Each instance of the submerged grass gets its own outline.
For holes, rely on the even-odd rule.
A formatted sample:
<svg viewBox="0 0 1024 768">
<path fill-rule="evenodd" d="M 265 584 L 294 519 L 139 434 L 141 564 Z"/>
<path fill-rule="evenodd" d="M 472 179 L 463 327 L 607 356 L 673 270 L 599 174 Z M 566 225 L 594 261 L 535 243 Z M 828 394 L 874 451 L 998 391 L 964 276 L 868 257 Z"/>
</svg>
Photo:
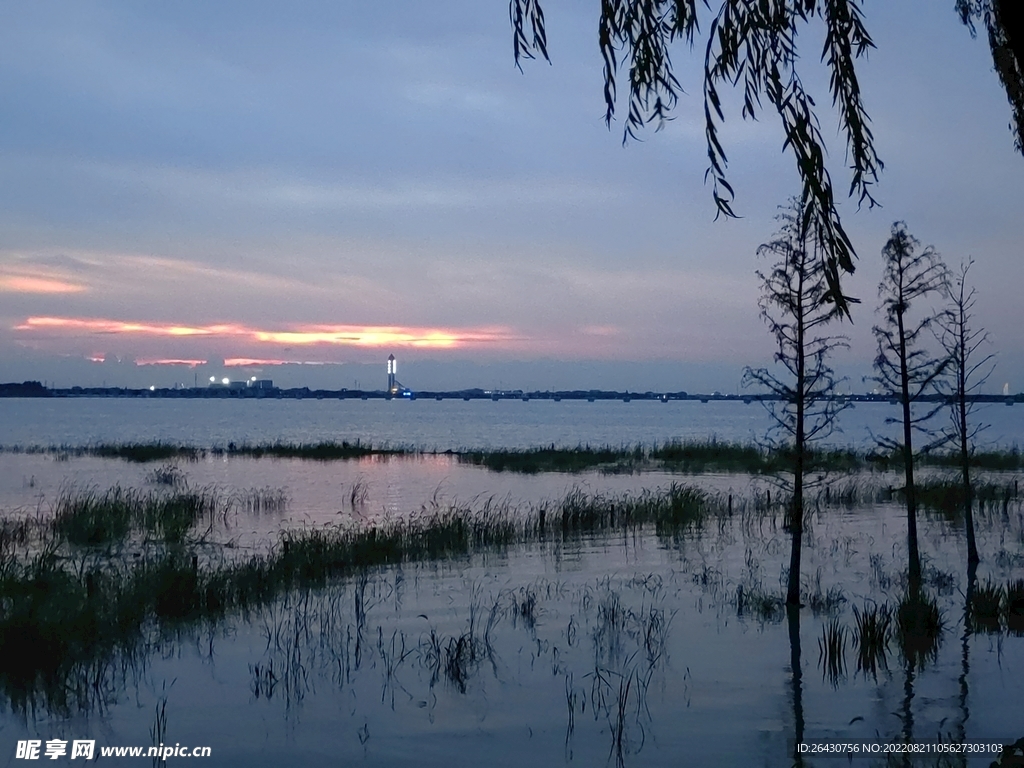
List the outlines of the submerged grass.
<svg viewBox="0 0 1024 768">
<path fill-rule="evenodd" d="M 608 447 L 594 448 L 587 446 L 578 446 L 574 448 L 560 448 L 552 445 L 548 447 L 525 449 L 504 449 L 484 451 L 461 451 L 456 454 L 460 462 L 485 467 L 493 471 L 532 474 L 543 472 L 578 472 L 597 467 L 609 469 L 634 467 L 645 461 L 645 452 L 641 447 L 616 449 Z"/>
<path fill-rule="evenodd" d="M 897 605 L 895 623 L 895 636 L 904 657 L 912 665 L 922 670 L 937 657 L 944 624 L 941 613 L 934 598 L 922 592 L 905 594 Z"/>
<path fill-rule="evenodd" d="M 971 597 L 971 606 L 972 630 L 976 632 L 992 633 L 1000 631 L 1000 619 L 1006 593 L 1005 588 L 990 581 L 986 581 L 975 589 Z"/>
<path fill-rule="evenodd" d="M 822 627 L 822 636 L 818 639 L 819 657 L 818 662 L 822 669 L 823 679 L 827 679 L 833 687 L 838 687 L 839 683 L 846 678 L 846 654 L 848 630 L 838 619 L 833 619 Z"/>
<path fill-rule="evenodd" d="M 965 502 L 965 496 L 962 483 L 959 478 L 945 478 L 922 481 L 916 484 L 916 488 L 918 503 L 924 508 L 940 512 L 953 519 L 959 520 L 963 514 Z M 971 492 L 973 502 L 978 505 L 997 504 L 1005 504 L 1018 496 L 1018 485 L 1016 481 L 999 483 L 989 481 L 973 482 Z"/>
<path fill-rule="evenodd" d="M 0 452 L 35 454 L 49 454 L 61 458 L 88 456 L 116 459 L 139 463 L 150 463 L 160 461 L 196 461 L 208 455 L 219 456 L 236 456 L 254 458 L 290 458 L 325 461 L 356 459 L 379 455 L 416 455 L 424 452 L 408 447 L 376 446 L 356 440 L 352 441 L 328 441 L 317 443 L 301 443 L 237 444 L 230 442 L 226 447 L 218 446 L 207 448 L 161 442 L 143 443 L 105 443 L 81 446 L 56 445 L 23 447 L 19 446 L 0 447 Z"/>
<path fill-rule="evenodd" d="M 225 454 L 233 456 L 241 456 L 258 459 L 267 457 L 272 458 L 289 458 L 320 461 L 328 461 L 357 459 L 372 456 L 390 456 L 413 455 L 420 453 L 413 448 L 377 446 L 357 440 L 353 441 L 329 441 L 317 443 L 305 443 L 301 444 L 278 442 L 272 444 L 238 445 L 231 443 L 224 449 L 213 449 L 214 455 Z"/>
<path fill-rule="evenodd" d="M 319 461 L 351 460 L 375 456 L 411 456 L 442 453 L 462 462 L 498 471 L 528 473 L 551 472 L 579 472 L 591 469 L 610 471 L 661 469 L 694 474 L 708 472 L 767 474 L 790 471 L 794 459 L 787 448 L 717 440 L 676 440 L 661 444 L 612 447 L 583 445 L 567 447 L 553 445 L 518 449 L 468 449 L 436 451 L 403 446 L 376 445 L 356 439 L 305 443 L 229 444 L 225 447 L 203 448 L 164 442 L 142 443 L 107 443 L 83 446 L 0 446 L 0 452 L 53 454 L 59 457 L 92 456 L 138 462 L 197 460 L 208 454 L 259 458 L 288 458 Z M 828 448 L 814 451 L 806 458 L 808 471 L 834 472 L 838 473 L 871 470 L 894 471 L 902 469 L 902 453 L 860 452 L 850 448 Z M 1024 470 L 1024 454 L 1015 447 L 1010 449 L 977 452 L 970 457 L 972 468 L 996 471 Z M 920 466 L 959 468 L 960 456 L 952 452 L 930 452 L 915 459 Z"/>
<path fill-rule="evenodd" d="M 854 639 L 857 649 L 857 668 L 859 672 L 876 680 L 879 668 L 888 670 L 888 645 L 892 635 L 893 615 L 888 605 L 865 605 L 862 611 L 853 606 L 855 624 Z"/>
<path fill-rule="evenodd" d="M 1004 604 L 1007 627 L 1009 631 L 1017 635 L 1024 635 L 1024 580 L 1017 580 L 1008 584 L 1005 590 L 1005 600 Z"/>
<path fill-rule="evenodd" d="M 104 458 L 117 458 L 132 462 L 141 463 L 179 459 L 194 461 L 200 457 L 200 450 L 194 447 L 177 445 L 161 442 L 150 443 L 99 444 L 87 448 L 83 451 L 89 455 Z"/>
<path fill-rule="evenodd" d="M 95 489 L 66 488 L 61 491 L 55 504 L 51 527 L 58 540 L 80 546 L 96 546 L 122 543 L 131 533 L 141 532 L 169 543 L 181 543 L 200 521 L 212 522 L 215 515 L 230 508 L 234 500 L 224 498 L 213 488 L 190 489 L 186 486 L 178 487 L 171 493 L 144 491 L 116 486 L 101 493 Z M 250 492 L 261 498 L 264 493 L 274 494 L 270 490 Z"/>
<path fill-rule="evenodd" d="M 558 503 L 525 512 L 507 506 L 488 504 L 476 511 L 462 507 L 428 509 L 416 517 L 371 525 L 286 532 L 273 552 L 236 562 L 203 562 L 181 531 L 209 511 L 216 500 L 202 493 L 162 496 L 115 488 L 105 492 L 67 493 L 43 543 L 21 555 L 16 531 L 4 537 L 0 549 L 0 689 L 17 709 L 26 711 L 40 705 L 54 711 L 74 711 L 103 695 L 88 682 L 102 678 L 97 672 L 132 654 L 148 633 L 190 622 L 215 620 L 232 611 L 243 612 L 265 604 L 293 588 L 325 585 L 331 578 L 366 571 L 378 566 L 420 560 L 449 560 L 532 541 L 559 543 L 613 531 L 631 532 L 647 526 L 667 537 L 699 523 L 715 505 L 705 492 L 675 484 L 666 490 L 615 497 L 589 496 L 577 490 Z M 75 554 L 67 545 L 116 541 L 138 526 L 161 533 L 165 545 L 135 558 Z M 446 657 L 462 665 L 466 648 L 446 648 Z M 534 609 L 524 597 L 524 615 Z"/>
</svg>

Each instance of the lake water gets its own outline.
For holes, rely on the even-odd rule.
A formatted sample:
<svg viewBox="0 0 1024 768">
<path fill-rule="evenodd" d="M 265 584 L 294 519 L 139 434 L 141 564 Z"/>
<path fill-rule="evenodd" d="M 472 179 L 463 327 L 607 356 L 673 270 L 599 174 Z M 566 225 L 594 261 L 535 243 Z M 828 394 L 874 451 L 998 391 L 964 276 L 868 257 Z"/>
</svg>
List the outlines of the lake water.
<svg viewBox="0 0 1024 768">
<path fill-rule="evenodd" d="M 206 447 L 230 443 L 305 442 L 349 440 L 441 450 L 467 448 L 599 445 L 614 446 L 661 443 L 676 439 L 709 439 L 749 442 L 761 441 L 771 422 L 759 403 L 676 401 L 671 402 L 497 401 L 223 400 L 121 399 L 7 399 L 0 399 L 0 446 L 81 445 L 104 442 L 143 442 L 164 441 Z M 895 406 L 863 403 L 840 414 L 841 432 L 832 437 L 833 444 L 870 447 L 872 434 L 893 434 L 885 419 L 898 415 Z M 1024 406 L 985 405 L 975 408 L 977 423 L 991 425 L 982 434 L 982 443 L 1010 447 L 1024 442 Z M 935 426 L 945 426 L 944 418 L 936 417 Z"/>
<path fill-rule="evenodd" d="M 929 590 L 936 594 L 945 622 L 937 655 L 920 668 L 907 664 L 893 648 L 877 675 L 858 670 L 850 639 L 837 674 L 830 674 L 817 644 L 830 617 L 803 610 L 795 647 L 785 621 L 740 609 L 739 591 L 778 590 L 788 542 L 777 517 L 736 514 L 669 541 L 646 535 L 531 546 L 454 561 L 382 568 L 311 592 L 292 593 L 249 615 L 204 628 L 152 632 L 129 660 L 113 661 L 99 670 L 102 701 L 68 717 L 37 710 L 29 717 L 5 713 L 0 720 L 7 743 L 26 738 L 97 739 L 101 745 L 150 745 L 159 707 L 166 713 L 162 742 L 212 747 L 205 765 L 564 766 L 789 765 L 798 727 L 805 742 L 889 743 L 955 741 L 1005 744 L 1021 736 L 1019 692 L 1024 684 L 1024 637 L 963 633 L 963 546 L 941 517 L 921 520 Z M 848 631 L 853 625 L 851 607 L 898 599 L 903 529 L 898 508 L 882 505 L 849 512 L 830 510 L 812 516 L 806 553 L 807 592 L 843 591 L 834 615 Z M 1021 513 L 1016 505 L 1005 520 L 998 508 L 978 520 L 986 575 L 999 579 L 1021 574 Z M 986 766 L 995 758 L 989 755 L 951 764 Z M 466 650 L 453 668 L 452 649 L 462 640 Z M 802 765 L 839 765 L 834 759 L 806 759 Z"/>
<path fill-rule="evenodd" d="M 830 610 L 805 608 L 795 629 L 777 612 L 752 610 L 749 596 L 782 594 L 789 544 L 779 514 L 741 511 L 757 481 L 739 475 L 498 474 L 439 455 L 326 462 L 209 456 L 175 465 L 187 482 L 241 498 L 255 489 L 283 495 L 285 505 L 251 514 L 240 504 L 214 538 L 238 553 L 270 548 L 281 529 L 370 522 L 456 501 L 477 509 L 491 501 L 523 509 L 580 488 L 591 494 L 635 493 L 681 481 L 737 498 L 737 514 L 719 514 L 679 537 L 659 537 L 650 531 L 526 545 L 445 562 L 380 567 L 316 590 L 290 592 L 248 614 L 201 625 L 150 626 L 132 652 L 97 662 L 89 699 L 70 711 L 20 710 L 3 700 L 0 726 L 12 765 L 18 739 L 95 739 L 99 745 L 210 745 L 204 765 L 563 766 L 793 765 L 792 741 L 877 743 L 959 741 L 1006 744 L 1024 735 L 1018 702 L 1024 683 L 1024 637 L 1015 632 L 964 632 L 965 548 L 961 524 L 940 515 L 923 514 L 920 523 L 927 587 L 942 611 L 944 625 L 935 657 L 916 667 L 890 642 L 885 665 L 874 674 L 857 669 L 853 608 L 898 601 L 906 564 L 906 513 L 893 502 L 813 511 L 805 539 L 804 594 L 839 597 Z M 349 440 L 433 448 L 652 444 L 678 438 L 757 440 L 769 422 L 760 406 L 729 403 L 367 401 L 0 400 L 0 445 L 42 446 L 160 440 L 206 447 L 246 442 Z M 62 490 L 124 486 L 169 493 L 152 475 L 160 467 L 94 458 L 0 452 L 0 509 L 9 517 L 48 511 Z M 1005 498 L 979 513 L 980 578 L 1002 584 L 1024 577 L 1024 512 L 1019 498 Z M 843 415 L 842 444 L 866 445 L 868 431 L 882 432 L 891 406 L 863 404 Z M 1023 407 L 990 406 L 977 409 L 994 444 L 1015 446 L 1024 427 Z M 834 619 L 846 633 L 842 664 L 831 668 L 818 651 L 822 633 Z M 996 756 L 986 753 L 951 765 L 988 766 Z M 112 764 L 141 764 L 150 758 L 104 758 Z M 807 758 L 801 765 L 838 765 L 835 759 Z"/>
</svg>

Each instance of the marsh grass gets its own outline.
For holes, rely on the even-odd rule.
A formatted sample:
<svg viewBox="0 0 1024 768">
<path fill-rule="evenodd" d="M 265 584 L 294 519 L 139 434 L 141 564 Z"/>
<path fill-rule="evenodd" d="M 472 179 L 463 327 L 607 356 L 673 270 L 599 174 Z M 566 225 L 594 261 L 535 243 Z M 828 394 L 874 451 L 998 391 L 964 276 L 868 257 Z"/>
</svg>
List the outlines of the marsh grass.
<svg viewBox="0 0 1024 768">
<path fill-rule="evenodd" d="M 75 546 L 108 546 L 122 544 L 130 535 L 138 533 L 165 543 L 181 543 L 198 534 L 198 526 L 203 523 L 208 534 L 216 520 L 227 521 L 232 514 L 240 511 L 250 514 L 282 512 L 287 506 L 287 497 L 282 489 L 260 488 L 224 494 L 212 486 L 193 488 L 183 481 L 171 486 L 171 492 L 144 491 L 116 486 L 102 492 L 94 488 L 85 489 L 66 487 L 61 490 L 56 501 L 50 526 L 59 539 Z"/>
<path fill-rule="evenodd" d="M 818 662 L 822 669 L 823 679 L 827 680 L 834 687 L 838 687 L 839 683 L 846 678 L 847 667 L 846 662 L 846 655 L 848 636 L 848 630 L 836 617 L 822 627 L 822 635 L 818 640 L 819 658 Z"/>
<path fill-rule="evenodd" d="M 72 457 L 92 456 L 102 458 L 119 459 L 136 463 L 146 463 L 177 460 L 195 461 L 202 457 L 204 450 L 196 447 L 159 441 L 148 443 L 133 442 L 123 443 L 100 443 L 81 446 L 61 445 L 39 446 L 8 446 L 0 447 L 0 452 L 20 454 L 45 454 L 54 456 L 58 460 L 66 460 Z"/>
<path fill-rule="evenodd" d="M 1008 584 L 1005 590 L 1005 612 L 1007 627 L 1010 632 L 1019 636 L 1024 636 L 1024 580 L 1017 580 Z"/>
<path fill-rule="evenodd" d="M 1024 455 L 1017 446 L 1009 449 L 982 451 L 975 451 L 970 458 L 970 466 L 975 469 L 995 471 L 1016 471 L 1024 469 Z M 915 457 L 915 465 L 960 470 L 962 460 L 959 452 L 932 450 Z M 903 470 L 903 456 L 901 450 L 890 453 L 871 452 L 865 455 L 866 461 L 876 469 L 895 471 Z"/>
<path fill-rule="evenodd" d="M 579 472 L 594 468 L 599 468 L 614 471 L 640 466 L 647 458 L 642 447 L 617 449 L 608 447 L 593 448 L 588 445 L 571 448 L 561 448 L 552 446 L 527 449 L 505 449 L 482 451 L 463 450 L 456 454 L 460 462 L 483 467 L 498 472 L 514 472 L 526 474 L 534 474 L 542 472 Z"/>
<path fill-rule="evenodd" d="M 907 662 L 921 670 L 937 658 L 944 622 L 935 599 L 922 592 L 905 594 L 897 605 L 895 623 L 895 636 L 900 649 Z"/>
<path fill-rule="evenodd" d="M 955 522 L 961 521 L 964 513 L 965 496 L 962 483 L 959 478 L 925 480 L 916 485 L 918 503 L 925 509 L 939 512 Z M 1017 497 L 1017 485 L 1013 482 L 1000 483 L 988 481 L 972 483 L 972 501 L 979 506 L 1006 504 Z M 902 491 L 898 494 L 902 499 Z"/>
<path fill-rule="evenodd" d="M 58 445 L 44 446 L 12 446 L 0 447 L 0 452 L 52 455 L 60 460 L 76 457 L 89 456 L 143 463 L 182 461 L 197 461 L 206 456 L 236 456 L 254 458 L 288 458 L 325 461 L 356 459 L 378 455 L 416 455 L 423 452 L 407 447 L 376 446 L 356 440 L 352 441 L 326 441 L 318 443 L 300 443 L 236 444 L 232 442 L 227 445 L 208 448 L 162 442 L 142 443 L 104 443 L 79 446 Z"/>
<path fill-rule="evenodd" d="M 197 461 L 201 455 L 201 451 L 195 447 L 178 445 L 162 442 L 150 443 L 98 444 L 85 449 L 86 454 L 102 458 L 116 458 L 137 463 L 146 463 L 176 459 L 190 461 Z"/>
<path fill-rule="evenodd" d="M 318 461 L 356 460 L 372 457 L 414 457 L 424 455 L 447 455 L 460 462 L 496 471 L 532 474 L 547 472 L 576 473 L 594 469 L 608 473 L 641 471 L 653 469 L 692 474 L 711 472 L 771 475 L 792 471 L 793 457 L 785 446 L 772 448 L 750 443 L 711 440 L 677 440 L 649 446 L 541 446 L 532 448 L 481 450 L 465 448 L 440 452 L 407 446 L 376 445 L 358 440 L 333 440 L 314 443 L 293 443 L 235 444 L 205 448 L 161 442 L 106 443 L 82 446 L 0 446 L 0 452 L 49 454 L 61 460 L 84 455 L 142 463 L 184 461 L 196 461 L 208 455 L 253 458 L 282 458 Z M 822 448 L 805 457 L 807 471 L 831 474 L 902 471 L 902 453 L 861 452 L 851 448 Z M 971 458 L 972 468 L 1004 472 L 1024 470 L 1024 454 L 1017 448 L 976 452 Z M 917 458 L 920 466 L 959 469 L 959 454 L 932 451 Z M 954 504 L 949 495 L 957 492 L 950 488 L 936 488 L 935 507 Z M 842 503 L 843 494 L 834 502 L 827 497 L 834 491 L 828 484 L 824 491 L 826 503 Z"/>
<path fill-rule="evenodd" d="M 752 615 L 761 621 L 775 623 L 780 622 L 785 615 L 785 602 L 781 595 L 764 591 L 759 584 L 746 587 L 742 584 L 737 586 L 735 598 L 735 605 L 737 616 Z"/>
<path fill-rule="evenodd" d="M 888 670 L 888 649 L 893 627 L 893 614 L 888 605 L 871 605 L 859 610 L 855 604 L 853 610 L 855 625 L 853 638 L 857 649 L 857 671 L 865 676 L 869 675 L 876 680 L 878 669 Z"/>
<path fill-rule="evenodd" d="M 196 542 L 182 533 L 223 506 L 224 501 L 208 491 L 166 496 L 114 488 L 106 491 L 67 492 L 52 522 L 39 532 L 43 539 L 27 549 L 19 545 L 28 532 L 7 523 L 0 539 L 0 688 L 15 708 L 26 712 L 40 705 L 62 713 L 90 705 L 100 693 L 86 685 L 91 676 L 131 656 L 150 632 L 222 619 L 228 612 L 249 612 L 295 589 L 324 586 L 329 580 L 403 562 L 464 559 L 477 552 L 498 550 L 526 542 L 562 543 L 613 531 L 629 532 L 647 528 L 666 536 L 699 524 L 715 505 L 704 492 L 676 484 L 665 490 L 618 497 L 589 496 L 577 490 L 561 502 L 527 512 L 505 505 L 488 503 L 481 509 L 434 506 L 411 518 L 367 525 L 286 532 L 273 552 L 227 563 L 200 557 Z M 468 637 L 439 638 L 441 675 L 458 686 L 470 666 L 480 660 L 480 628 L 472 622 Z M 76 554 L 76 546 L 120 541 L 137 527 L 163 537 L 162 545 L 131 558 L 88 548 Z M 528 592 L 517 595 L 517 610 L 525 623 L 535 616 L 536 604 Z M 666 619 L 653 612 L 636 626 L 652 626 L 651 644 Z M 262 673 L 255 677 L 264 690 L 273 680 Z"/>
<path fill-rule="evenodd" d="M 290 443 L 278 442 L 270 444 L 238 445 L 231 443 L 225 448 L 215 448 L 210 451 L 215 455 L 241 456 L 255 459 L 268 458 L 284 458 L 323 461 L 349 460 L 377 456 L 403 456 L 416 455 L 422 452 L 408 447 L 399 447 L 377 446 L 358 440 L 353 441 L 328 441 L 316 443 Z"/>
<path fill-rule="evenodd" d="M 769 449 L 758 445 L 712 440 L 699 441 L 675 441 L 651 448 L 649 458 L 666 469 L 689 473 L 717 472 L 763 474 L 774 474 L 792 469 L 793 459 L 791 452 L 785 448 Z M 809 471 L 846 472 L 862 469 L 867 466 L 864 457 L 851 450 L 841 449 L 825 449 L 811 452 L 804 460 Z"/>
<path fill-rule="evenodd" d="M 843 589 L 835 584 L 824 591 L 821 581 L 822 572 L 819 567 L 812 582 L 809 587 L 804 586 L 804 592 L 807 605 L 815 616 L 834 616 L 847 601 Z"/>
<path fill-rule="evenodd" d="M 54 533 L 61 539 L 75 545 L 92 546 L 116 544 L 124 541 L 133 531 L 142 531 L 168 542 L 181 542 L 201 520 L 212 520 L 213 515 L 225 506 L 217 493 L 212 488 L 192 489 L 185 488 L 170 494 L 147 492 L 116 486 L 102 493 L 94 489 L 64 488 L 59 495 L 54 510 L 52 525 Z"/>
<path fill-rule="evenodd" d="M 153 469 L 148 476 L 149 481 L 157 485 L 168 486 L 174 488 L 184 485 L 186 481 L 185 474 L 178 465 L 172 463 Z"/>
<path fill-rule="evenodd" d="M 1000 620 L 1006 594 L 1005 589 L 989 580 L 977 586 L 972 595 L 971 606 L 972 631 L 986 633 L 1000 632 Z"/>
</svg>

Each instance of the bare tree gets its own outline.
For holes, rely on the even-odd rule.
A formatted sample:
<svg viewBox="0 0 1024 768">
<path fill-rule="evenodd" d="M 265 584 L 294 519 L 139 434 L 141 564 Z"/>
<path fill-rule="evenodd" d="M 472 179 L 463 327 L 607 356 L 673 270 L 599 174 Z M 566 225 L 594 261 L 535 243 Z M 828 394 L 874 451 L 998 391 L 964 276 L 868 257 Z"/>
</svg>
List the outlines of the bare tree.
<svg viewBox="0 0 1024 768">
<path fill-rule="evenodd" d="M 937 313 L 929 308 L 917 313 L 917 319 L 911 318 L 910 307 L 934 294 L 944 294 L 948 285 L 947 269 L 931 245 L 921 250 L 919 242 L 907 232 L 905 222 L 895 222 L 890 237 L 883 248 L 884 272 L 879 288 L 883 323 L 872 328 L 879 348 L 874 365 L 877 374 L 874 379 L 886 393 L 901 402 L 901 418 L 887 418 L 887 423 L 902 423 L 902 440 L 876 436 L 881 447 L 902 455 L 905 472 L 905 495 L 908 517 L 909 576 L 912 592 L 916 592 L 921 582 L 921 570 L 916 521 L 917 504 L 914 477 L 914 432 L 923 433 L 934 441 L 935 433 L 926 424 L 942 407 L 942 402 L 931 404 L 922 411 L 912 408 L 925 394 L 934 390 L 949 362 L 948 357 L 933 357 L 925 346 L 926 335 L 938 319 Z M 935 447 L 931 442 L 924 450 Z"/>
<path fill-rule="evenodd" d="M 834 398 L 836 379 L 827 359 L 830 350 L 846 345 L 845 337 L 824 335 L 822 328 L 842 315 L 839 306 L 828 299 L 828 286 L 821 251 L 823 245 L 807 227 L 803 201 L 794 198 L 778 217 L 781 227 L 774 240 L 759 247 L 758 255 L 777 258 L 769 273 L 756 272 L 764 285 L 759 304 L 762 317 L 776 341 L 775 361 L 784 371 L 782 378 L 767 369 L 745 369 L 744 384 L 760 384 L 776 399 L 763 401 L 774 422 L 774 432 L 780 436 L 774 446 L 792 457 L 792 479 L 786 483 L 791 491 L 791 506 L 788 524 L 792 539 L 786 605 L 798 606 L 800 602 L 800 571 L 806 477 L 814 468 L 809 443 L 833 433 L 836 414 L 846 406 Z"/>
<path fill-rule="evenodd" d="M 973 495 L 970 474 L 970 462 L 974 449 L 974 439 L 984 427 L 970 419 L 975 403 L 968 398 L 985 383 L 993 368 L 994 354 L 982 354 L 982 349 L 988 342 L 988 333 L 974 326 L 975 316 L 976 290 L 967 286 L 968 273 L 974 262 L 970 260 L 962 265 L 947 286 L 947 293 L 950 306 L 939 318 L 939 339 L 949 359 L 949 383 L 950 424 L 946 431 L 947 436 L 959 452 L 964 500 L 965 525 L 967 538 L 969 567 L 975 567 L 980 560 L 976 544 L 972 508 Z"/>
<path fill-rule="evenodd" d="M 657 128 L 669 119 L 683 92 L 670 55 L 673 43 L 683 42 L 704 52 L 703 95 L 708 171 L 719 215 L 733 216 L 734 191 L 726 176 L 727 156 L 718 132 L 725 115 L 719 88 L 727 84 L 742 89 L 744 119 L 755 118 L 765 100 L 780 118 L 785 136 L 783 148 L 791 153 L 802 182 L 806 224 L 825 247 L 822 253 L 830 300 L 847 315 L 851 299 L 841 292 L 840 276 L 854 271 L 854 248 L 840 220 L 832 181 L 825 165 L 826 150 L 813 98 L 805 90 L 798 72 L 798 30 L 818 20 L 825 29 L 820 61 L 827 68 L 833 107 L 838 111 L 852 175 L 849 192 L 862 203 L 875 204 L 870 191 L 884 165 L 877 156 L 856 70 L 856 61 L 875 46 L 864 24 L 859 0 L 600 0 L 598 43 L 603 58 L 605 114 L 609 126 L 618 108 L 620 70 L 628 70 L 624 142 L 652 123 Z M 1021 0 L 957 0 L 955 8 L 973 35 L 975 19 L 988 29 L 995 64 L 1014 111 L 1018 149 L 1024 154 L 1024 36 L 1019 30 Z M 547 32 L 541 0 L 509 0 L 515 62 L 539 57 L 549 61 Z M 702 4 L 709 14 L 706 33 L 702 35 L 697 12 Z"/>
</svg>

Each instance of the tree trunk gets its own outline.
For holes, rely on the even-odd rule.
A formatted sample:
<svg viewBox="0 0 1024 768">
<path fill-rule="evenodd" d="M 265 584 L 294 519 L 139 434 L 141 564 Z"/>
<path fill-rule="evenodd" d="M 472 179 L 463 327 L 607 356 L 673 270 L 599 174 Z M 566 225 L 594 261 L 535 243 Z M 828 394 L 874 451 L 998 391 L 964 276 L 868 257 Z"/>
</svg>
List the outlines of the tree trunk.
<svg viewBox="0 0 1024 768">
<path fill-rule="evenodd" d="M 906 341 L 903 314 L 900 310 L 897 314 L 899 339 L 900 368 L 904 439 L 903 444 L 903 456 L 905 468 L 905 494 L 908 518 L 909 584 L 912 594 L 916 594 L 920 588 L 922 579 L 916 520 L 916 492 L 914 480 L 914 460 L 912 444 L 912 432 L 911 409 Z"/>
<path fill-rule="evenodd" d="M 787 608 L 791 661 L 792 689 L 794 724 L 794 753 L 793 758 L 795 767 L 803 766 L 803 756 L 797 751 L 796 746 L 803 742 L 805 725 L 802 701 L 802 674 L 799 607 L 791 605 Z"/>
<path fill-rule="evenodd" d="M 798 294 L 802 299 L 797 303 L 796 324 L 796 354 L 797 358 L 796 385 L 796 417 L 794 441 L 795 454 L 794 459 L 794 484 L 790 520 L 792 543 L 786 604 L 790 606 L 800 606 L 800 575 L 802 548 L 803 522 L 803 482 L 805 458 L 805 408 L 807 396 L 804 305 L 803 307 L 805 265 L 801 262 L 798 279 Z M 805 250 L 803 256 L 804 263 L 807 257 Z"/>
<path fill-rule="evenodd" d="M 967 390 L 966 371 L 967 359 L 965 319 L 961 308 L 958 327 L 959 329 L 957 370 L 958 428 L 959 434 L 964 502 L 965 524 L 968 548 L 968 567 L 976 567 L 980 560 L 976 543 L 973 516 L 973 497 L 970 478 L 970 457 L 968 441 L 967 402 L 966 403 Z"/>
</svg>

